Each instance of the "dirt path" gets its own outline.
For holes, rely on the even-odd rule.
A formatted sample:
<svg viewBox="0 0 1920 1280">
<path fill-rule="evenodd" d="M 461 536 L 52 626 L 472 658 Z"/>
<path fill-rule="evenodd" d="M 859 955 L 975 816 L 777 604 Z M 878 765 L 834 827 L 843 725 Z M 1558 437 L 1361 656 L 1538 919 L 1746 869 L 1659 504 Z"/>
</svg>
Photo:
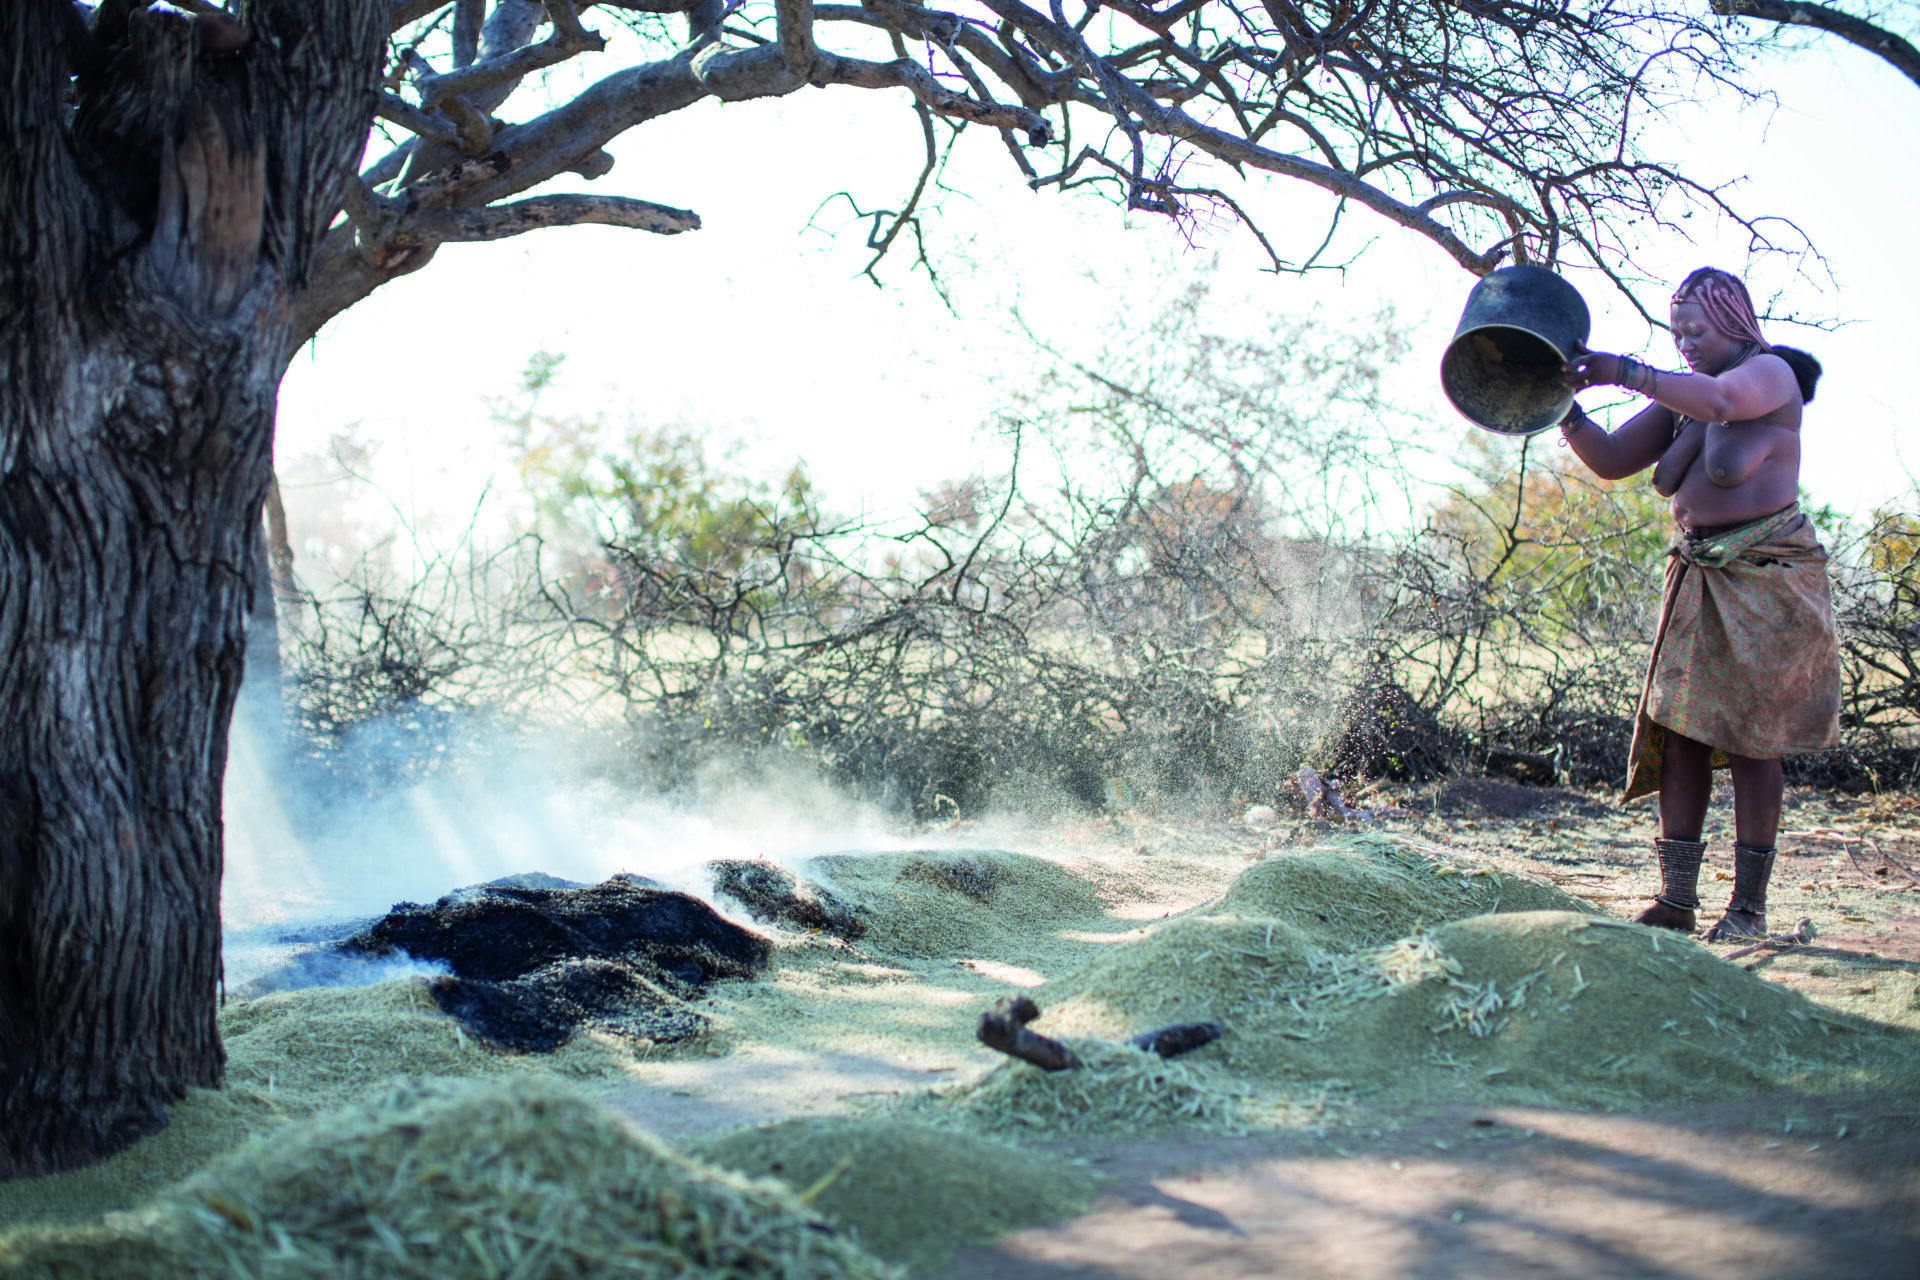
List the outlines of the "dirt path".
<svg viewBox="0 0 1920 1280">
<path fill-rule="evenodd" d="M 1468 1109 L 1434 1115 L 1376 1139 L 1349 1132 L 1318 1142 L 1153 1139 L 1093 1156 L 1113 1184 L 1089 1214 L 1053 1229 L 1030 1230 L 954 1259 L 954 1277 L 1002 1280 L 1251 1280 L 1255 1277 L 1423 1278 L 1560 1277 L 1685 1277 L 1689 1280 L 1908 1279 L 1920 1274 L 1920 1100 L 1835 1102 L 1776 1097 L 1740 1106 L 1640 1115 Z"/>
</svg>

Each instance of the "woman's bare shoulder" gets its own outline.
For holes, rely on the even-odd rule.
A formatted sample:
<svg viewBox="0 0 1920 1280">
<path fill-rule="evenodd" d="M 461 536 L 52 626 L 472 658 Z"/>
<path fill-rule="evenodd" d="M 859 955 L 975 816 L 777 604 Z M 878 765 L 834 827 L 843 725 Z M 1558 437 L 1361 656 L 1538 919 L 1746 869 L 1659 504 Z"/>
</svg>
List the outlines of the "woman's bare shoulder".
<svg viewBox="0 0 1920 1280">
<path fill-rule="evenodd" d="M 1798 431 L 1803 400 L 1799 379 L 1793 368 L 1786 360 L 1770 351 L 1754 353 L 1740 364 L 1739 371 L 1747 381 L 1747 386 L 1761 390 L 1771 398 L 1777 398 L 1775 408 L 1765 413 L 1742 421 L 1777 426 L 1790 431 Z"/>
</svg>

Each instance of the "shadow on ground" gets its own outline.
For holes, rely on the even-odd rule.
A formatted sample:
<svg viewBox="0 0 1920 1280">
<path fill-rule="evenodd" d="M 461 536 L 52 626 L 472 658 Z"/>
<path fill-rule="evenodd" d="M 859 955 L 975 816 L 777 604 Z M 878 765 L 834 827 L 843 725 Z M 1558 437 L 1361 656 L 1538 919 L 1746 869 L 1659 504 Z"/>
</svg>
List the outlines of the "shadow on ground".
<svg viewBox="0 0 1920 1280">
<path fill-rule="evenodd" d="M 1463 1108 L 1434 1113 L 1390 1131 L 1350 1127 L 1320 1139 L 1165 1139 L 1077 1150 L 1112 1180 L 1090 1213 L 1054 1228 L 1029 1230 L 955 1257 L 956 1280 L 1223 1280 L 1273 1276 L 1448 1280 L 1548 1276 L 1769 1280 L 1907 1278 L 1920 1274 L 1920 1098 L 1833 1099 L 1775 1095 L 1745 1103 L 1639 1115 Z"/>
</svg>

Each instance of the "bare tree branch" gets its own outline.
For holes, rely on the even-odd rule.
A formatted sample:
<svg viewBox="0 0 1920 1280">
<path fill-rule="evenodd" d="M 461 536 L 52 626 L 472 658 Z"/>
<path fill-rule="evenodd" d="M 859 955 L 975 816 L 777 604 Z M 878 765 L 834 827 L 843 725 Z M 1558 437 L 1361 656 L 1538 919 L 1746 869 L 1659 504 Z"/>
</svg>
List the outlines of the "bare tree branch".
<svg viewBox="0 0 1920 1280">
<path fill-rule="evenodd" d="M 1836 35 L 1883 59 L 1920 86 L 1920 50 L 1901 36 L 1852 15 L 1824 5 L 1801 3 L 1796 0 L 1711 0 L 1711 11 L 1722 16 L 1750 18 L 1782 24 L 1807 26 Z"/>
<path fill-rule="evenodd" d="M 1109 186 L 1135 209 L 1186 219 L 1200 199 L 1250 226 L 1275 265 L 1318 262 L 1351 207 L 1421 235 L 1470 272 L 1485 273 L 1509 258 L 1550 263 L 1584 258 L 1633 296 L 1632 249 L 1650 226 L 1682 234 L 1681 208 L 1702 205 L 1748 229 L 1756 251 L 1804 252 L 1791 226 L 1744 215 L 1718 190 L 1638 151 L 1640 123 L 1696 97 L 1703 82 L 1748 95 L 1740 51 L 1761 42 L 1667 0 L 1597 0 L 1583 7 L 1397 0 L 1086 0 L 1070 14 L 1064 0 L 983 0 L 954 11 L 911 0 L 824 4 L 794 0 L 598 0 L 600 8 L 648 14 L 688 12 L 690 44 L 674 48 L 655 26 L 620 27 L 647 52 L 516 124 L 499 123 L 499 105 L 535 72 L 605 45 L 579 22 L 590 0 L 399 0 L 393 19 L 416 34 L 396 38 L 414 74 L 419 106 L 386 99 L 380 114 L 416 136 L 362 172 L 368 185 L 406 197 L 413 216 L 487 208 L 565 173 L 604 174 L 611 142 L 631 129 L 709 98 L 729 103 L 788 94 L 807 86 L 908 90 L 917 110 L 997 130 L 1032 187 L 1063 191 Z M 1267 173 L 1326 192 L 1325 212 L 1313 227 L 1261 230 L 1234 182 Z M 326 255 L 343 277 L 328 298 L 364 297 L 369 272 L 415 270 L 431 245 L 367 244 Z M 1719 14 L 1830 13 L 1780 0 L 1713 0 Z M 1010 131 L 1036 149 L 1060 147 L 1051 161 L 1029 163 Z M 1100 122 L 1079 141 L 1069 135 L 1070 110 Z M 870 32 L 894 44 L 892 61 L 870 58 Z M 920 234 L 916 199 L 885 240 L 907 227 Z M 472 35 L 478 9 L 488 13 L 477 51 Z M 536 40 L 543 16 L 554 30 Z"/>
<path fill-rule="evenodd" d="M 423 249 L 450 242 L 477 242 L 501 239 L 548 227 L 590 224 L 630 228 L 668 235 L 699 229 L 701 221 L 695 212 L 625 197 L 578 195 L 558 195 L 533 198 L 497 206 L 416 213 L 400 219 L 385 240 L 390 250 Z"/>
<path fill-rule="evenodd" d="M 450 149 L 461 149 L 459 136 L 451 125 L 443 120 L 436 119 L 393 93 L 383 92 L 380 96 L 376 110 L 378 117 L 405 129 L 421 138 Z"/>
<path fill-rule="evenodd" d="M 1002 129 L 1018 129 L 1027 133 L 1030 146 L 1043 147 L 1052 143 L 1053 126 L 1045 116 L 1020 106 L 974 100 L 940 85 L 928 71 L 912 60 L 902 59 L 882 64 L 847 58 L 829 57 L 815 70 L 814 83 L 879 88 L 896 85 L 908 89 L 921 102 L 938 114 Z"/>
<path fill-rule="evenodd" d="M 534 72 L 558 64 L 583 52 L 604 50 L 605 41 L 595 33 L 580 28 L 576 17 L 570 30 L 558 27 L 550 38 L 537 44 L 526 45 L 506 53 L 451 72 L 419 76 L 416 81 L 424 109 L 432 109 L 444 98 L 464 95 L 519 80 Z"/>
<path fill-rule="evenodd" d="M 592 6 L 642 13 L 662 15 L 688 13 L 701 7 L 708 0 L 588 0 L 579 7 L 584 8 Z"/>
<path fill-rule="evenodd" d="M 489 118 L 464 98 L 450 97 L 441 100 L 440 109 L 453 124 L 458 143 L 456 149 L 466 155 L 475 157 L 487 155 L 492 147 L 493 127 Z"/>
<path fill-rule="evenodd" d="M 810 77 L 820 53 L 813 36 L 813 0 L 775 0 L 777 42 L 784 63 L 791 74 L 804 80 Z"/>
<path fill-rule="evenodd" d="M 455 68 L 463 68 L 471 65 L 477 60 L 485 15 L 485 0 L 456 0 L 452 39 Z"/>
</svg>

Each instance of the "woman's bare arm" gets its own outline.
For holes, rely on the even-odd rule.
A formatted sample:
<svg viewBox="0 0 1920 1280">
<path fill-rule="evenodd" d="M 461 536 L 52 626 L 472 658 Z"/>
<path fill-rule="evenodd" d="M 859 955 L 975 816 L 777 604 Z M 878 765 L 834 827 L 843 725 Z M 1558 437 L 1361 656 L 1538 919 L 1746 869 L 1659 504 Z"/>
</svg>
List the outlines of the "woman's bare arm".
<svg viewBox="0 0 1920 1280">
<path fill-rule="evenodd" d="M 1627 357 L 1603 353 L 1585 353 L 1566 364 L 1566 383 L 1575 390 L 1598 384 L 1620 385 L 1641 393 L 1681 415 L 1708 422 L 1736 422 L 1754 420 L 1799 399 L 1798 384 L 1788 364 L 1769 353 L 1748 360 L 1718 376 L 1661 371 Z"/>
<path fill-rule="evenodd" d="M 1689 470 L 1699 457 L 1706 437 L 1707 425 L 1694 419 L 1688 423 L 1661 456 L 1655 468 L 1652 483 L 1654 490 L 1663 497 L 1671 497 L 1679 488 Z"/>
<path fill-rule="evenodd" d="M 1588 417 L 1576 402 L 1563 422 L 1562 429 L 1570 449 L 1600 478 L 1610 480 L 1622 479 L 1653 465 L 1661 456 L 1673 438 L 1675 418 L 1670 410 L 1658 404 L 1649 405 L 1616 431 L 1609 433 Z"/>
</svg>

